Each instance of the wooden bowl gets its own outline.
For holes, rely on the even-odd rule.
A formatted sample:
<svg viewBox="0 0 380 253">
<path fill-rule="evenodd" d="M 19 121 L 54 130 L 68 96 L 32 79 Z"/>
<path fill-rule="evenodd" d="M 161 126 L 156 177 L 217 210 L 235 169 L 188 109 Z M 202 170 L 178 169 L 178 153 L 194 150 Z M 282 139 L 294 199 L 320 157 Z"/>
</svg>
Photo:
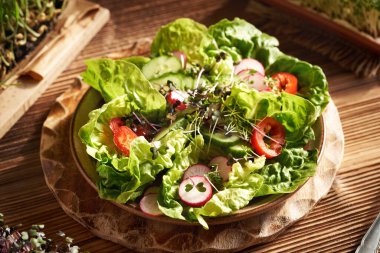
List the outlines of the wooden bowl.
<svg viewBox="0 0 380 253">
<path fill-rule="evenodd" d="M 89 112 L 102 106 L 103 100 L 100 94 L 95 90 L 90 88 L 81 99 L 73 115 L 70 127 L 70 148 L 78 169 L 89 184 L 97 191 L 96 181 L 98 181 L 99 177 L 96 171 L 96 161 L 86 153 L 85 145 L 83 144 L 78 136 L 78 132 L 81 127 L 88 122 L 88 116 Z M 286 194 L 280 194 L 254 198 L 249 205 L 227 216 L 212 218 L 206 218 L 207 223 L 210 225 L 223 224 L 238 221 L 264 212 L 273 208 L 287 199 L 299 189 L 303 186 L 300 186 L 295 192 Z M 172 218 L 165 216 L 161 216 L 155 217 L 147 215 L 140 210 L 137 204 L 122 204 L 112 201 L 110 202 L 122 209 L 139 216 L 157 221 L 180 225 L 200 225 L 196 222 L 191 222 Z M 319 162 L 324 147 L 325 137 L 325 127 L 322 115 L 316 122 L 313 127 L 315 133 L 316 139 L 308 144 L 310 148 L 316 148 L 319 150 L 318 161 Z"/>
</svg>

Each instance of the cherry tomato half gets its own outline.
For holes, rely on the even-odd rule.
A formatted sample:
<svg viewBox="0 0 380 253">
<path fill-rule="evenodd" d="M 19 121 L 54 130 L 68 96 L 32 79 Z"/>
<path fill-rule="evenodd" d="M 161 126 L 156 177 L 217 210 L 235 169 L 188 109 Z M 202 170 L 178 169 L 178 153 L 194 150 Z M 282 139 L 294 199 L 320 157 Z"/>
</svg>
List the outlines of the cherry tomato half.
<svg viewBox="0 0 380 253">
<path fill-rule="evenodd" d="M 281 152 L 282 146 L 285 142 L 285 129 L 283 125 L 275 119 L 270 117 L 266 117 L 257 124 L 256 128 L 254 128 L 252 133 L 251 140 L 251 144 L 253 148 L 259 155 L 263 155 L 268 158 L 272 158 L 278 156 Z M 264 136 L 269 136 L 269 144 L 266 143 L 264 138 L 267 138 Z"/>
<path fill-rule="evenodd" d="M 284 72 L 280 72 L 273 75 L 272 74 L 272 78 L 277 80 L 275 84 L 275 85 L 279 90 L 280 91 L 284 91 L 291 94 L 295 94 L 297 93 L 298 85 L 298 81 L 297 77 L 290 73 Z"/>
<path fill-rule="evenodd" d="M 174 91 L 170 91 L 167 96 L 167 100 L 175 109 L 180 110 L 185 110 L 187 107 L 186 103 L 184 102 L 185 100 L 189 95 L 185 92 L 180 91 L 176 90 L 172 90 Z"/>
<path fill-rule="evenodd" d="M 112 131 L 115 132 L 117 129 L 125 124 L 121 119 L 122 118 L 112 118 L 109 122 L 109 126 Z"/>
<path fill-rule="evenodd" d="M 129 156 L 130 152 L 130 144 L 137 136 L 129 127 L 125 126 L 120 126 L 114 133 L 114 137 L 113 139 L 116 146 L 121 150 L 124 155 Z"/>
</svg>

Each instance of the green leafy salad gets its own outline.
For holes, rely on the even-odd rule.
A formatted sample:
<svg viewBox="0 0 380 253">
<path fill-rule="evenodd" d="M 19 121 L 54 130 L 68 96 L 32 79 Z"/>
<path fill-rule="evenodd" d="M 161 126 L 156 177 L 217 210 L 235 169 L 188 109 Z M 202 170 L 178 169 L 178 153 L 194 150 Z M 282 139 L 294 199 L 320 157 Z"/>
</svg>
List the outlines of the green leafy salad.
<svg viewBox="0 0 380 253">
<path fill-rule="evenodd" d="M 123 59 L 95 59 L 86 61 L 87 69 L 82 75 L 83 80 L 102 95 L 105 104 L 89 114 L 89 121 L 79 131 L 80 140 L 86 145 L 87 153 L 97 161 L 97 172 L 100 179 L 97 183 L 100 197 L 122 203 L 138 203 L 141 210 L 148 215 L 155 216 L 164 215 L 177 219 L 199 222 L 204 228 L 208 228 L 205 217 L 226 216 L 254 202 L 256 197 L 293 192 L 315 173 L 317 162 L 318 150 L 306 148 L 315 135 L 312 127 L 330 100 L 326 78 L 321 68 L 282 53 L 279 49 L 277 39 L 262 32 L 244 20 L 237 18 L 231 21 L 224 19 L 208 28 L 190 19 L 181 18 L 162 27 L 153 40 L 150 57 L 134 56 Z"/>
</svg>

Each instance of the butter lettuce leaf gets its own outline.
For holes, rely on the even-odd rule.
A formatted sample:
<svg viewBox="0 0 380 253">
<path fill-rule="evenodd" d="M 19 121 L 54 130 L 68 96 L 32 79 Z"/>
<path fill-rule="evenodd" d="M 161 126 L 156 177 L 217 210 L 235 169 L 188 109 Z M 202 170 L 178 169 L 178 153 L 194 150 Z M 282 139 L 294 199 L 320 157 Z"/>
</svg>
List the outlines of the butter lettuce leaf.
<svg viewBox="0 0 380 253">
<path fill-rule="evenodd" d="M 116 157 L 120 157 L 121 154 L 113 143 L 113 133 L 109 127 L 109 122 L 112 118 L 129 116 L 133 112 L 137 112 L 142 114 L 150 120 L 154 122 L 164 116 L 166 112 L 166 101 L 159 99 L 153 99 L 154 94 L 146 94 L 146 97 L 151 99 L 141 98 L 145 101 L 145 105 L 134 99 L 130 99 L 129 95 L 123 95 L 116 98 L 110 102 L 105 104 L 101 108 L 91 111 L 89 114 L 89 120 L 79 131 L 79 136 L 81 140 L 86 146 L 86 150 L 89 155 L 101 162 L 107 162 Z M 150 89 L 145 92 L 150 92 Z"/>
<path fill-rule="evenodd" d="M 111 162 L 112 166 L 109 164 L 100 164 L 97 169 L 100 179 L 98 183 L 99 193 L 102 198 L 111 199 L 121 203 L 125 203 L 134 200 L 142 194 L 145 188 L 153 182 L 161 171 L 171 168 L 176 165 L 175 157 L 184 150 L 185 145 L 188 141 L 187 137 L 178 130 L 169 133 L 158 142 L 150 143 L 144 137 L 139 137 L 132 141 L 129 157 L 116 158 Z M 157 150 L 154 153 L 153 149 Z"/>
<path fill-rule="evenodd" d="M 272 194 L 289 193 L 294 191 L 304 183 L 305 183 L 308 178 L 314 175 L 317 164 L 318 150 L 307 151 L 302 148 L 292 148 L 290 149 L 283 149 L 281 155 L 273 159 L 272 163 L 265 165 L 259 173 L 264 178 L 264 182 L 260 189 L 255 196 L 262 196 Z"/>
<path fill-rule="evenodd" d="M 229 53 L 228 51 L 236 52 L 243 58 L 250 57 L 255 48 L 260 47 L 278 46 L 279 44 L 277 39 L 264 33 L 263 33 L 254 26 L 243 19 L 236 18 L 233 20 L 224 19 L 215 24 L 210 26 L 208 30 L 209 34 L 214 38 L 219 48 L 224 49 L 225 52 Z"/>
<path fill-rule="evenodd" d="M 136 66 L 141 70 L 144 65 L 151 60 L 149 57 L 141 56 L 132 56 L 125 58 L 121 59 L 121 60 L 129 62 L 135 65 Z"/>
<path fill-rule="evenodd" d="M 159 105 L 166 103 L 165 98 L 156 90 L 152 86 L 137 66 L 129 61 L 136 62 L 137 61 L 141 61 L 141 58 L 132 58 L 128 60 L 97 59 L 87 60 L 86 62 L 87 68 L 85 72 L 81 74 L 84 82 L 88 84 L 101 93 L 106 102 L 123 95 L 127 95 L 130 101 L 136 104 L 141 108 L 146 106 Z"/>
<path fill-rule="evenodd" d="M 215 44 L 213 38 L 208 33 L 207 27 L 193 20 L 186 18 L 179 18 L 169 24 L 162 26 L 152 42 L 151 50 L 152 56 L 167 55 L 175 51 L 180 51 L 186 54 L 188 61 L 195 64 L 206 65 L 210 59 L 206 53 L 209 48 L 215 48 Z"/>
<path fill-rule="evenodd" d="M 209 33 L 215 40 L 219 49 L 231 56 L 235 62 L 239 61 L 243 58 L 251 57 L 256 59 L 262 63 L 266 69 L 266 75 L 271 75 L 280 72 L 289 72 L 297 76 L 299 83 L 299 95 L 311 101 L 316 107 L 318 116 L 327 105 L 329 101 L 329 95 L 327 87 L 327 80 L 321 68 L 300 60 L 294 57 L 286 55 L 277 48 L 279 44 L 276 38 L 263 33 L 251 24 L 242 19 L 236 18 L 233 20 L 224 19 L 209 27 Z M 214 54 L 211 50 L 209 54 Z"/>
<path fill-rule="evenodd" d="M 248 204 L 256 194 L 263 182 L 263 178 L 258 174 L 253 172 L 257 171 L 263 167 L 265 163 L 265 157 L 258 157 L 254 163 L 250 161 L 242 165 L 239 163 L 233 163 L 232 169 L 229 180 L 225 187 L 225 189 L 214 194 L 212 198 L 201 208 L 197 212 L 202 215 L 212 217 L 229 214 L 240 209 Z"/>
<path fill-rule="evenodd" d="M 89 113 L 89 121 L 85 125 L 81 127 L 78 134 L 81 140 L 86 146 L 86 150 L 88 154 L 100 162 L 106 163 L 121 156 L 121 154 L 113 141 L 113 133 L 109 126 L 109 122 L 112 118 L 119 117 L 123 117 L 131 114 L 133 111 L 137 112 L 141 110 L 135 103 L 130 101 L 126 94 L 117 98 L 108 103 L 104 104 L 101 108 L 94 110 Z"/>
<path fill-rule="evenodd" d="M 243 118 L 255 124 L 260 120 L 267 116 L 276 118 L 286 129 L 286 141 L 289 143 L 296 143 L 304 139 L 306 132 L 310 137 L 314 136 L 310 132 L 311 127 L 317 119 L 317 114 L 316 107 L 309 101 L 301 97 L 283 92 L 278 95 L 270 92 L 261 92 L 242 86 L 234 86 L 231 90 L 231 94 L 227 99 L 224 105 L 227 107 L 227 110 L 239 113 Z"/>
<path fill-rule="evenodd" d="M 258 171 L 265 165 L 265 157 L 258 157 L 254 162 L 249 161 L 243 164 L 235 163 L 232 166 L 232 170 L 229 176 L 229 180 L 226 184 L 224 189 L 215 193 L 209 201 L 201 208 L 190 208 L 189 213 L 190 213 L 189 217 L 196 218 L 207 230 L 208 226 L 202 216 L 212 217 L 228 215 L 235 211 L 240 209 L 249 204 L 250 201 L 255 197 L 257 192 L 262 185 L 264 180 L 262 176 L 255 172 Z"/>
<path fill-rule="evenodd" d="M 184 214 L 184 208 L 179 200 L 178 192 L 178 188 L 184 172 L 190 165 L 197 163 L 202 149 L 204 145 L 204 140 L 202 135 L 196 135 L 193 140 L 189 140 L 187 146 L 181 151 L 176 153 L 172 168 L 169 169 L 162 179 L 162 184 L 161 189 L 158 200 L 159 208 L 164 214 L 170 217 L 184 220 L 187 218 Z M 171 133 L 187 136 L 183 132 L 183 130 L 176 130 Z M 186 138 L 189 139 L 188 135 Z"/>
<path fill-rule="evenodd" d="M 312 103 L 313 103 L 317 110 L 318 117 L 329 102 L 330 98 L 328 90 L 328 85 L 326 77 L 321 68 L 300 60 L 294 57 L 285 55 L 280 55 L 272 64 L 268 66 L 267 70 L 267 74 L 271 75 L 278 72 L 288 72 L 294 74 L 298 79 L 299 86 L 298 95 L 303 97 L 307 99 Z"/>
</svg>

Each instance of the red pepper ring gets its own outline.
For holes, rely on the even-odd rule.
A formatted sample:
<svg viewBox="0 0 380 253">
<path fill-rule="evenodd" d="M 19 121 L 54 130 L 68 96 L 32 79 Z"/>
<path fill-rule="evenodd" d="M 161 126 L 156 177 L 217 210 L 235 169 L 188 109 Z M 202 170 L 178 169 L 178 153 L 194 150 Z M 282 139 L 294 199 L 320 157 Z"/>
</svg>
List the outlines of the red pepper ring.
<svg viewBox="0 0 380 253">
<path fill-rule="evenodd" d="M 258 123 L 256 127 L 254 127 L 251 138 L 251 143 L 252 147 L 259 155 L 263 155 L 267 158 L 273 158 L 279 155 L 285 142 L 285 129 L 283 125 L 275 119 L 270 117 L 266 117 Z M 269 138 L 269 144 L 265 143 L 265 138 Z"/>
</svg>

